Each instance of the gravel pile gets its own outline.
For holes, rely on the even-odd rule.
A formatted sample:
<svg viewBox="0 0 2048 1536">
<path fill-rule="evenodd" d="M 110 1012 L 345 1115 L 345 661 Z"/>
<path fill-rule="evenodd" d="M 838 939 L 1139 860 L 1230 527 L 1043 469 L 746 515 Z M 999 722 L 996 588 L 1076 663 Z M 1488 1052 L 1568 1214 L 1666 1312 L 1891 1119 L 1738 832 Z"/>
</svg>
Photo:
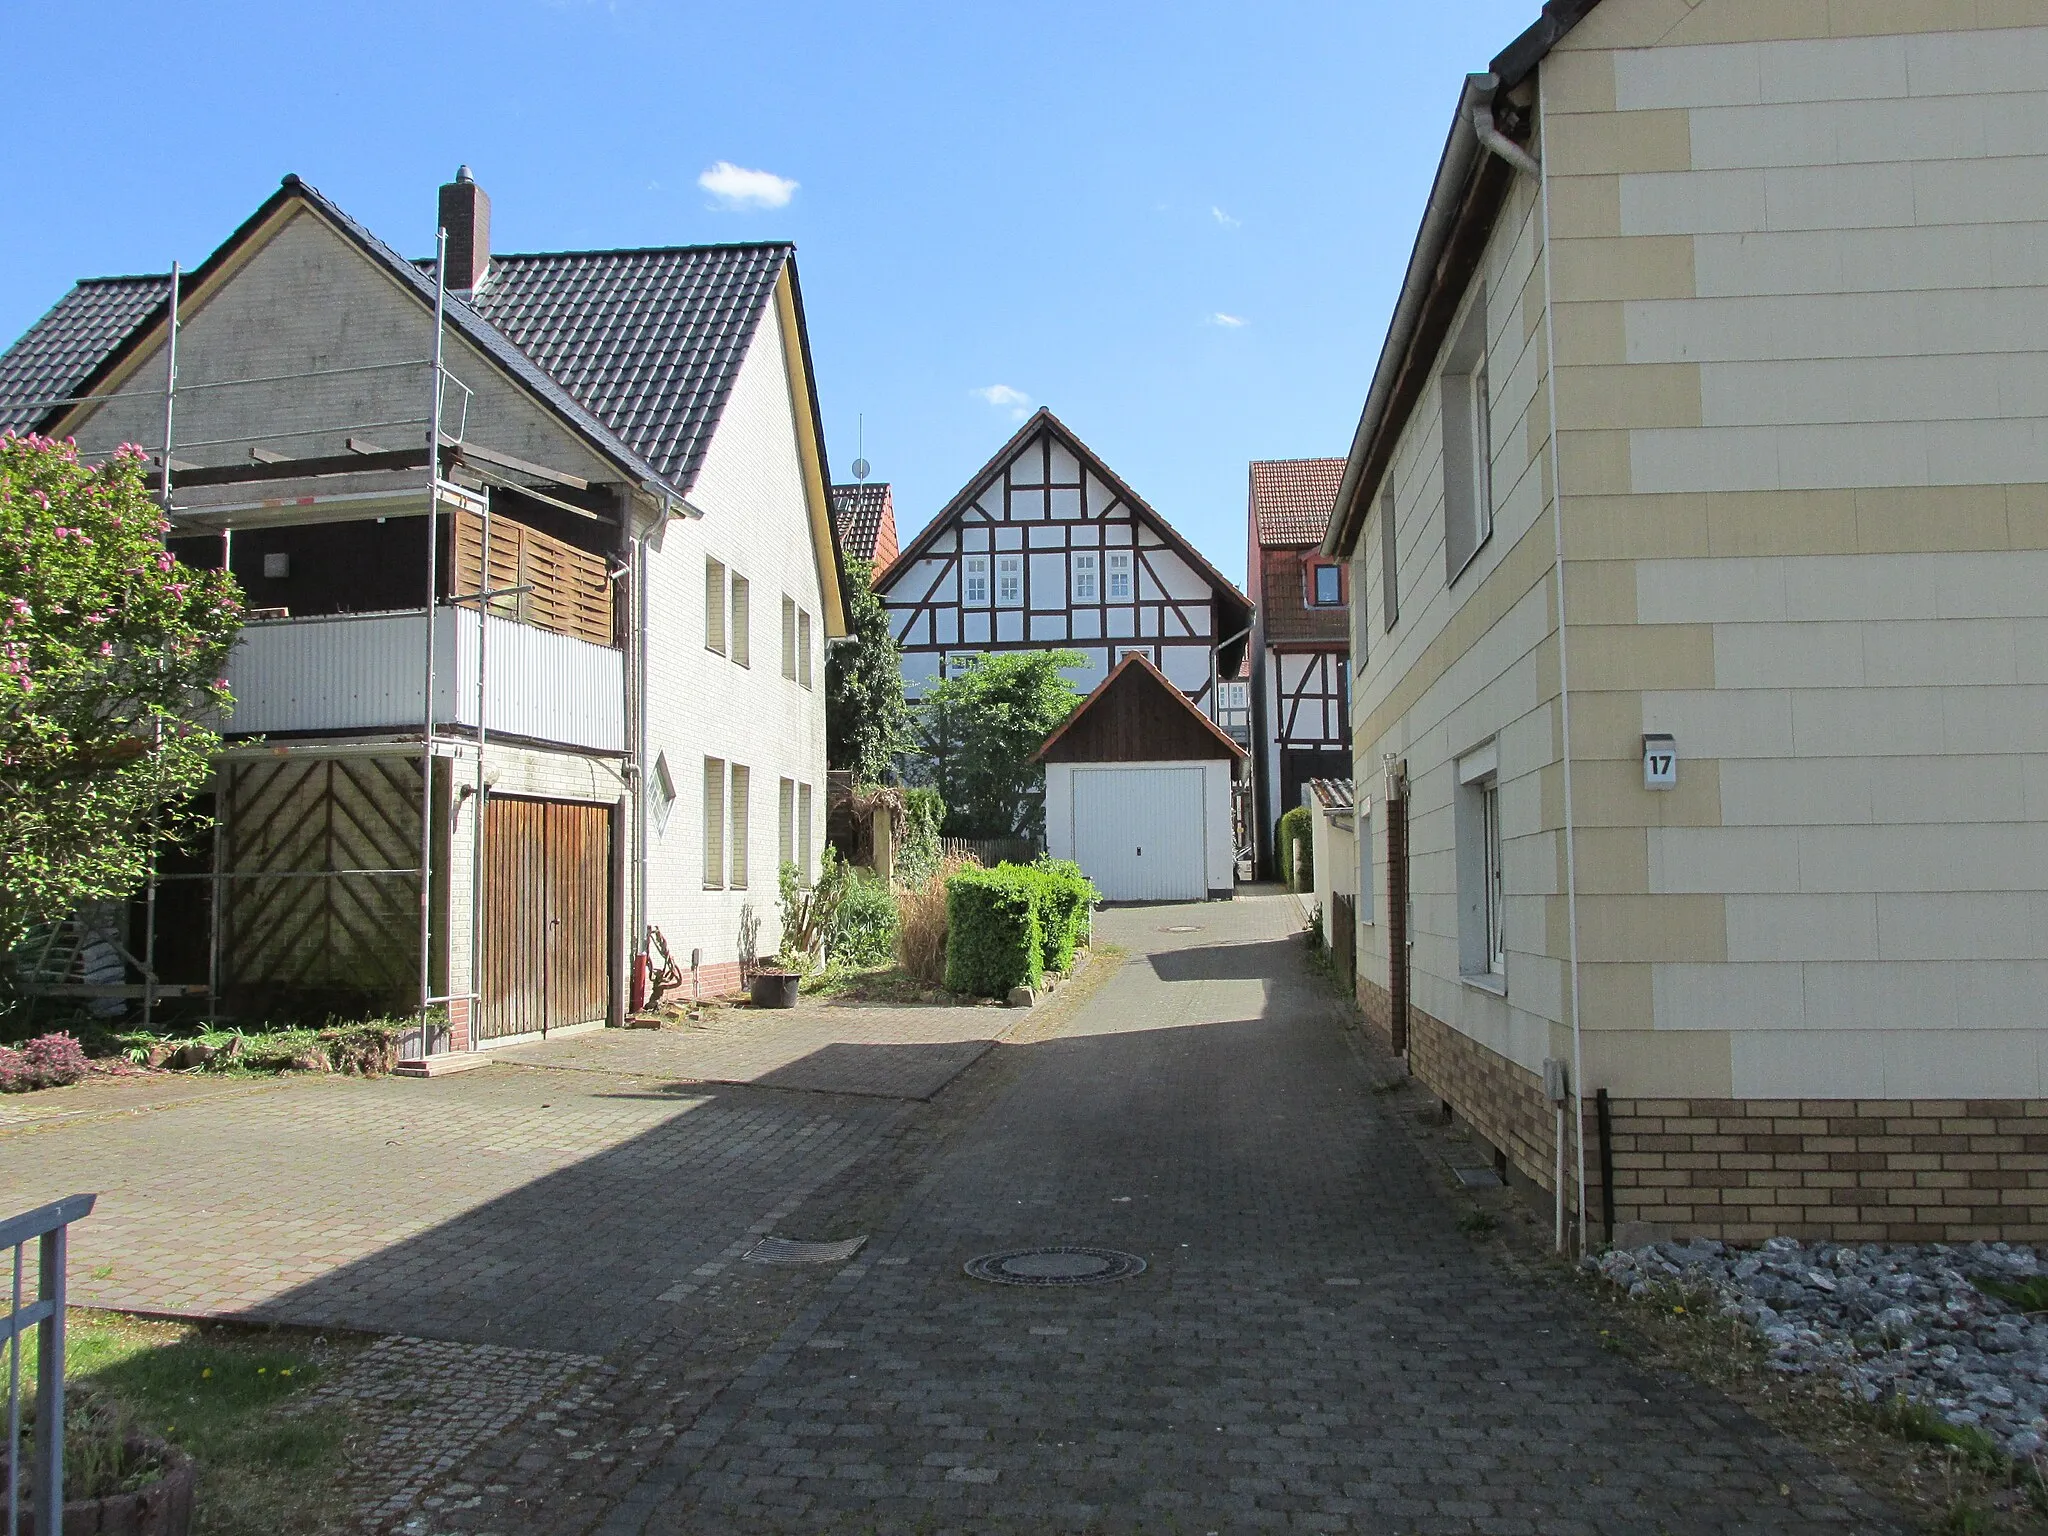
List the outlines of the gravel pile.
<svg viewBox="0 0 2048 1536">
<path fill-rule="evenodd" d="M 1853 1246 L 1773 1238 L 1756 1248 L 1737 1248 L 1706 1239 L 1663 1243 L 1586 1258 L 1585 1264 L 1639 1300 L 1665 1285 L 1712 1288 L 1722 1316 L 1743 1319 L 1768 1345 L 1772 1368 L 1791 1374 L 1831 1373 L 1841 1381 L 1844 1392 L 1872 1403 L 1900 1398 L 1925 1405 L 1954 1425 L 1978 1427 L 2014 1458 L 2032 1458 L 2048 1443 L 2048 1321 L 1981 1291 L 1972 1280 L 2018 1282 L 2048 1273 L 2032 1249 L 2008 1244 Z"/>
</svg>

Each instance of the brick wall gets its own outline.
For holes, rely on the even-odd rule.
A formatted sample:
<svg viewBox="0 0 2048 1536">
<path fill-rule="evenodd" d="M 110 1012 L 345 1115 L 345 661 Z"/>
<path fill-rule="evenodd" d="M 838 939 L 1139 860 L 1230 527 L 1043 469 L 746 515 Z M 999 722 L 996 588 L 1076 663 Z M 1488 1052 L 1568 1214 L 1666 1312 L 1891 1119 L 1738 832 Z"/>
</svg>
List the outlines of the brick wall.
<svg viewBox="0 0 2048 1536">
<path fill-rule="evenodd" d="M 1412 1005 L 1409 1011 L 1408 1062 L 1412 1075 L 1445 1102 L 1483 1139 L 1506 1156 L 1518 1171 L 1545 1190 L 1553 1189 L 1556 1114 L 1544 1096 L 1540 1078 Z M 1390 1040 L 1390 998 L 1386 990 L 1362 975 L 1357 982 L 1358 996 L 1368 1021 L 1384 1041 Z M 1595 1177 L 1593 1132 L 1588 1124 L 1588 1179 Z M 1576 1154 L 1567 1140 L 1567 1180 L 1571 1178 Z"/>
<path fill-rule="evenodd" d="M 1747 1240 L 1779 1234 L 1844 1241 L 2048 1241 L 2048 1101 L 1618 1100 L 1611 1102 L 1616 1223 L 1643 1222 L 1681 1234 Z"/>
</svg>

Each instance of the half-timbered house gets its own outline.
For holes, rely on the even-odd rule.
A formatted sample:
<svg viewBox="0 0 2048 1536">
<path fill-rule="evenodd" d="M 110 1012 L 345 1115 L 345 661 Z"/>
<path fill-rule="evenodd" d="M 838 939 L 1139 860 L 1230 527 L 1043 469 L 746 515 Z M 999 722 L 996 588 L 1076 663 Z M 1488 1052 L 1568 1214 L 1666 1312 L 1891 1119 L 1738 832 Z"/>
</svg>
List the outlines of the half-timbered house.
<svg viewBox="0 0 2048 1536">
<path fill-rule="evenodd" d="M 1079 690 L 1089 692 L 1128 654 L 1144 655 L 1212 720 L 1217 710 L 1218 679 L 1236 675 L 1249 636 L 1250 604 L 1243 594 L 1048 410 L 1040 408 L 902 552 L 877 582 L 902 650 L 906 689 L 913 697 L 944 670 L 951 656 L 1070 647 L 1085 659 L 1070 675 Z"/>
<path fill-rule="evenodd" d="M 1261 872 L 1271 876 L 1276 822 L 1283 813 L 1303 803 L 1303 790 L 1312 778 L 1348 778 L 1351 761 L 1348 740 L 1349 633 L 1345 566 L 1318 553 L 1345 464 L 1341 457 L 1253 462 L 1250 466 L 1248 508 L 1248 585 L 1258 600 L 1251 645 L 1257 852 Z"/>
<path fill-rule="evenodd" d="M 786 243 L 499 256 L 489 250 L 488 201 L 465 172 L 440 192 L 446 270 L 405 258 L 294 176 L 193 272 L 81 282 L 0 360 L 0 427 L 73 436 L 89 458 L 131 441 L 151 446 L 179 559 L 234 571 L 252 607 L 228 674 L 236 703 L 208 806 L 220 829 L 211 847 L 167 864 L 129 947 L 154 986 L 196 986 L 216 1012 L 256 1017 L 363 1007 L 445 1019 L 410 1044 L 429 1055 L 620 1017 L 652 948 L 708 993 L 737 983 L 746 908 L 772 915 L 778 862 L 812 868 L 824 818 L 823 644 L 845 633 L 842 582 L 794 253 Z"/>
</svg>

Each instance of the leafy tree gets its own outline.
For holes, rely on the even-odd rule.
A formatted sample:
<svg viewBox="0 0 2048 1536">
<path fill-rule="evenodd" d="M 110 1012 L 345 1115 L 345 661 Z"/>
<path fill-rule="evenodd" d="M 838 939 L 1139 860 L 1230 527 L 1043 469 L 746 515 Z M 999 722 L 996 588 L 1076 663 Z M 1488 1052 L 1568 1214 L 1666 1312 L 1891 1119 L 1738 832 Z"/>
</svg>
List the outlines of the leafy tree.
<svg viewBox="0 0 2048 1536">
<path fill-rule="evenodd" d="M 1032 758 L 1048 734 L 1069 716 L 1082 698 L 1061 671 L 1086 665 L 1086 658 L 1071 649 L 990 654 L 965 658 L 966 666 L 931 685 L 917 712 L 918 739 L 932 779 L 948 810 L 945 829 L 949 835 L 973 837 L 1043 836 L 1044 826 L 1044 774 Z"/>
<path fill-rule="evenodd" d="M 828 762 L 832 768 L 852 770 L 856 784 L 880 784 L 892 777 L 895 760 L 908 744 L 908 714 L 903 691 L 899 651 L 882 601 L 872 586 L 873 565 L 861 559 L 846 560 L 850 633 L 856 644 L 834 646 L 827 652 L 826 679 Z"/>
<path fill-rule="evenodd" d="M 187 806 L 208 777 L 220 737 L 204 723 L 210 711 L 232 704 L 223 672 L 240 623 L 241 602 L 231 575 L 190 570 L 172 558 L 164 542 L 170 525 L 144 489 L 144 450 L 125 444 L 105 466 L 82 464 L 72 443 L 10 434 L 0 436 L 0 949 L 13 944 L 36 922 L 63 917 L 84 902 L 125 896 L 145 879 L 152 847 L 194 828 Z"/>
</svg>

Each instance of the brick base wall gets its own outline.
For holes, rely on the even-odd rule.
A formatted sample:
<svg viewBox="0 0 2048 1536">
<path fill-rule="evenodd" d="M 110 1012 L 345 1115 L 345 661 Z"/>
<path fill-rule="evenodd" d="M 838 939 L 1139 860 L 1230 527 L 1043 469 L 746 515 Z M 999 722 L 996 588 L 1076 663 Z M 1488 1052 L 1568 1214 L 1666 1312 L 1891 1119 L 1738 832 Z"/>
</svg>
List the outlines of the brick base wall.
<svg viewBox="0 0 2048 1536">
<path fill-rule="evenodd" d="M 1412 1005 L 1409 1010 L 1408 1060 L 1411 1073 L 1440 1098 L 1522 1174 L 1547 1191 L 1554 1188 L 1555 1113 L 1544 1095 L 1541 1078 Z M 1368 1021 L 1384 1043 L 1391 1041 L 1391 999 L 1386 989 L 1360 976 L 1356 991 Z M 1568 1138 L 1566 1147 L 1568 1200 L 1575 1156 Z M 1589 1177 L 1593 1142 L 1588 1127 Z"/>
<path fill-rule="evenodd" d="M 1616 1225 L 1643 1222 L 1674 1234 L 1749 1240 L 1781 1235 L 1846 1241 L 2048 1241 L 2048 1101 L 1925 1101 L 1613 1100 L 1611 1105 Z"/>
<path fill-rule="evenodd" d="M 446 1006 L 449 1024 L 448 1050 L 465 1052 L 472 1049 L 471 1024 L 471 1000 L 467 998 L 456 998 L 450 1000 Z"/>
</svg>

